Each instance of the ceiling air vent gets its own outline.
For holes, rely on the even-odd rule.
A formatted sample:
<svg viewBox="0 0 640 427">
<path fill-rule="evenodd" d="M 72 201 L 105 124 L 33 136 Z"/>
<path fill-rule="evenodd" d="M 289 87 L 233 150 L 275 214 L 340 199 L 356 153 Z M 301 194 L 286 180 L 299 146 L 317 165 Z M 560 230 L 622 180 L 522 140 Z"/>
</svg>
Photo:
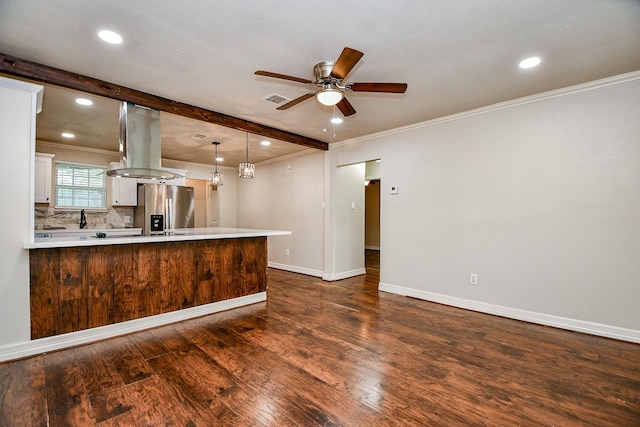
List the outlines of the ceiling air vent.
<svg viewBox="0 0 640 427">
<path fill-rule="evenodd" d="M 207 137 L 206 136 L 206 135 L 198 133 L 193 133 L 195 134 L 190 135 L 190 138 L 194 139 L 201 140 Z"/>
<path fill-rule="evenodd" d="M 276 93 L 272 93 L 262 98 L 262 100 L 280 105 L 292 100 Z"/>
</svg>

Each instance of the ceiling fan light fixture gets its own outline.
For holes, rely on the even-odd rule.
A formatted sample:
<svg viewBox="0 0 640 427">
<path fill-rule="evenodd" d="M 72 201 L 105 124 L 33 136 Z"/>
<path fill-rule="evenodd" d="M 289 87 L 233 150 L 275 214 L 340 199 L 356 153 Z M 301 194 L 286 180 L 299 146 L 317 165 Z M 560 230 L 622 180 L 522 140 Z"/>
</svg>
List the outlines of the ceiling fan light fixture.
<svg viewBox="0 0 640 427">
<path fill-rule="evenodd" d="M 332 88 L 325 88 L 320 90 L 316 95 L 318 101 L 322 104 L 326 106 L 332 106 L 337 104 L 341 101 L 343 97 L 343 93 L 339 90 Z"/>
</svg>

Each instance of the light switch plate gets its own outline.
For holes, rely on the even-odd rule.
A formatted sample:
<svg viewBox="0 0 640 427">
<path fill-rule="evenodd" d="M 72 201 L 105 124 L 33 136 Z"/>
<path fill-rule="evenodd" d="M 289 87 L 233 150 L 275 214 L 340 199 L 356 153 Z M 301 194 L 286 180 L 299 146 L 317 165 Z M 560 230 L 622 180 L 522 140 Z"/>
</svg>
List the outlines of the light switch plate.
<svg viewBox="0 0 640 427">
<path fill-rule="evenodd" d="M 394 185 L 390 186 L 390 194 L 398 194 L 398 186 Z"/>
</svg>

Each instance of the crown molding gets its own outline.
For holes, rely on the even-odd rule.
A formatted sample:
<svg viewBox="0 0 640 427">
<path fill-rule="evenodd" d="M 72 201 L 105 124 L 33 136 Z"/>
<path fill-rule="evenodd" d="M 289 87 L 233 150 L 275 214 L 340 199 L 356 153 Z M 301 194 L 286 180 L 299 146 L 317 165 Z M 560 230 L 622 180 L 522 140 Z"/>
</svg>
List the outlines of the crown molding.
<svg viewBox="0 0 640 427">
<path fill-rule="evenodd" d="M 113 155 L 119 156 L 119 152 L 95 148 L 65 144 L 48 141 L 38 139 L 36 142 L 36 146 L 48 147 L 60 149 L 64 149 L 92 153 L 96 154 Z"/>
<path fill-rule="evenodd" d="M 330 149 L 335 149 L 343 146 L 418 129 L 437 125 L 497 111 L 560 97 L 567 96 L 582 92 L 594 90 L 610 86 L 629 82 L 640 79 L 640 70 L 632 72 L 563 88 L 498 103 L 483 107 L 430 120 L 409 125 L 330 144 Z"/>
<path fill-rule="evenodd" d="M 257 166 L 262 166 L 294 158 L 318 152 L 318 150 L 314 149 L 307 149 L 302 151 L 266 160 L 255 164 L 257 168 Z"/>
<path fill-rule="evenodd" d="M 96 154 L 110 155 L 119 157 L 119 152 L 82 146 L 71 145 L 41 140 L 37 140 L 37 146 L 85 152 Z M 169 167 L 184 168 L 181 166 L 186 166 L 193 165 L 199 167 L 212 168 L 213 164 L 182 161 L 162 158 L 162 163 L 163 167 Z M 218 165 L 218 169 L 233 170 L 237 169 L 237 167 L 231 166 Z M 302 152 L 316 152 L 317 150 L 313 149 L 309 149 Z"/>
</svg>

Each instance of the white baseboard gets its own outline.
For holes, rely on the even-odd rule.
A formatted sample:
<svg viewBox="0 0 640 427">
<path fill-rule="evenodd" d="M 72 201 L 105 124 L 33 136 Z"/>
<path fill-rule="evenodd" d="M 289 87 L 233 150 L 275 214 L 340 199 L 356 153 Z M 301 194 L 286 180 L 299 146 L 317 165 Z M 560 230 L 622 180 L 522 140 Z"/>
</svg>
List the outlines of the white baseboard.
<svg viewBox="0 0 640 427">
<path fill-rule="evenodd" d="M 320 270 L 309 269 L 307 268 L 290 265 L 269 262 L 268 266 L 272 268 L 303 274 L 315 277 L 319 277 L 326 281 L 333 281 L 340 280 L 352 277 L 362 275 L 367 273 L 365 268 L 344 272 L 332 274 L 326 274 Z"/>
<path fill-rule="evenodd" d="M 296 266 L 277 263 L 273 262 L 269 262 L 268 267 L 281 270 L 293 272 L 307 275 L 317 277 L 323 277 L 324 272 L 321 270 L 317 270 L 300 267 Z"/>
<path fill-rule="evenodd" d="M 0 362 L 10 360 L 22 358 L 34 355 L 93 342 L 152 328 L 165 325 L 243 306 L 265 301 L 267 296 L 266 291 L 250 295 L 162 314 L 128 321 L 50 337 L 43 338 L 27 342 L 7 346 L 0 348 Z"/>
<path fill-rule="evenodd" d="M 391 293 L 443 304 L 451 306 L 528 322 L 610 338 L 637 343 L 640 343 L 640 331 L 596 323 L 567 318 L 491 304 L 455 297 L 388 284 L 379 282 L 379 290 Z"/>
<path fill-rule="evenodd" d="M 360 269 L 352 270 L 350 271 L 331 274 L 324 274 L 321 278 L 325 281 L 335 281 L 366 274 L 366 268 L 362 268 Z"/>
</svg>

